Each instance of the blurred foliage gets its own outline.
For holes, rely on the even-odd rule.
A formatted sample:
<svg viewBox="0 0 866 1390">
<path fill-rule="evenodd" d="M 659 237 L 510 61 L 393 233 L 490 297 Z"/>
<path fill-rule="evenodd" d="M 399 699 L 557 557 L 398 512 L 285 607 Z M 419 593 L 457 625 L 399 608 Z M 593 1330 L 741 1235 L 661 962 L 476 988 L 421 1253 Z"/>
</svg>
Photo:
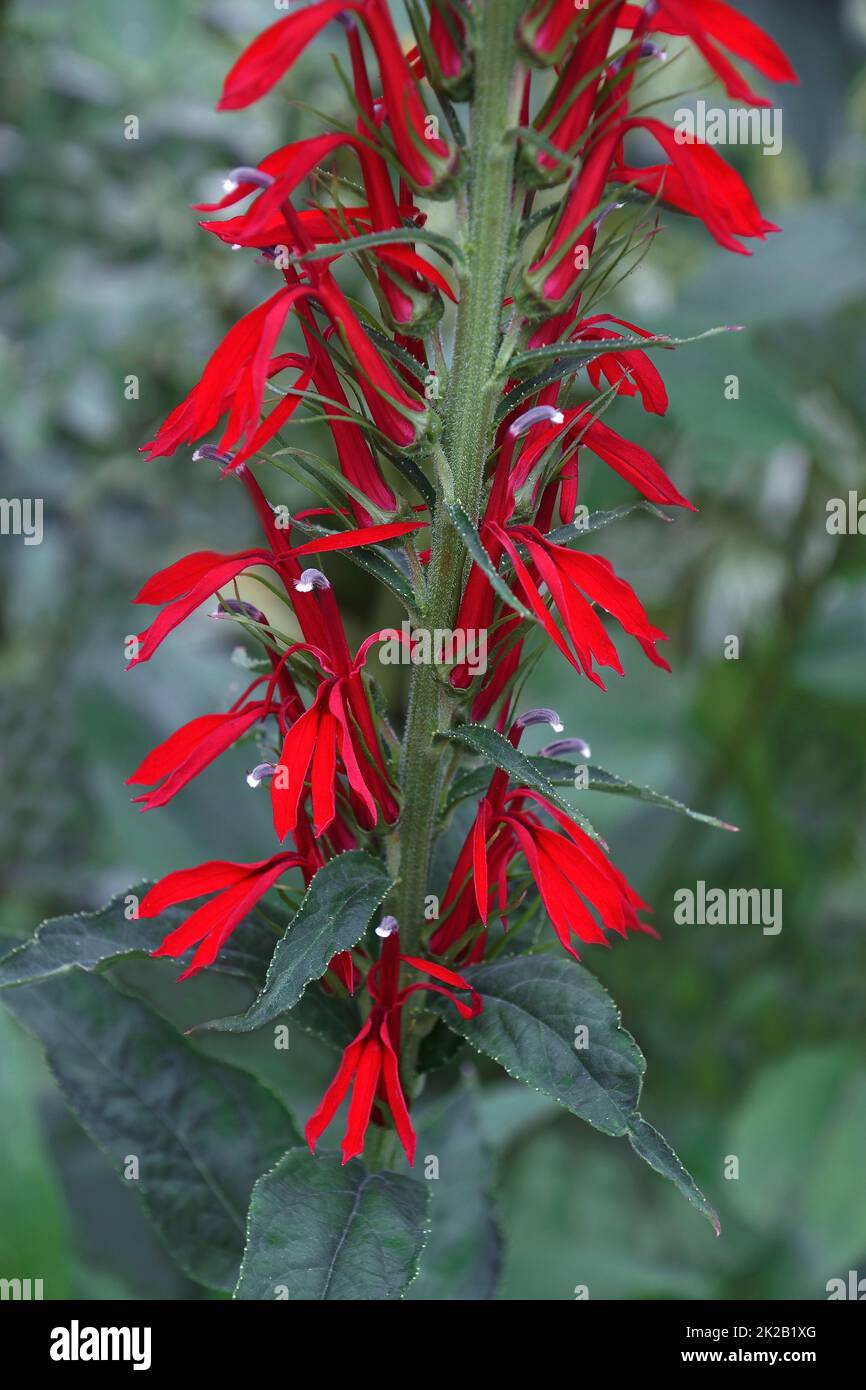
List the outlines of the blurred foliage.
<svg viewBox="0 0 866 1390">
<path fill-rule="evenodd" d="M 863 812 L 866 775 L 866 540 L 826 533 L 826 500 L 866 489 L 864 478 L 866 333 L 866 5 L 757 0 L 746 6 L 790 51 L 805 87 L 783 94 L 785 145 L 779 158 L 735 150 L 766 212 L 785 228 L 748 260 L 719 252 L 699 230 L 669 215 L 650 260 L 618 289 L 617 311 L 655 330 L 689 334 L 722 322 L 748 328 L 659 358 L 673 402 L 663 422 L 623 400 L 606 419 L 653 450 L 700 511 L 670 524 L 636 516 L 603 533 L 598 546 L 632 582 L 670 639 L 671 677 L 628 654 L 627 678 L 602 695 L 549 655 L 537 670 L 527 697 L 559 708 L 569 733 L 588 738 L 597 762 L 740 825 L 734 836 L 588 792 L 591 812 L 622 866 L 655 908 L 661 941 L 638 939 L 584 959 L 610 989 L 650 1061 L 644 1111 L 663 1128 L 722 1215 L 722 1240 L 634 1158 L 489 1069 L 482 1092 L 487 1138 L 503 1156 L 497 1196 L 507 1236 L 504 1297 L 566 1300 L 584 1283 L 594 1298 L 823 1298 L 826 1279 L 866 1267 L 864 1055 Z M 148 668 L 123 676 L 122 639 L 137 627 L 127 603 L 146 575 L 191 548 L 247 545 L 256 531 L 226 482 L 184 454 L 146 466 L 135 450 L 195 379 L 214 341 L 262 293 L 262 268 L 203 238 L 188 205 L 214 193 L 224 172 L 311 128 L 312 117 L 278 98 L 236 116 L 214 114 L 220 78 L 243 41 L 273 15 L 265 0 L 76 0 L 20 0 L 5 7 L 0 164 L 10 193 L 1 247 L 3 496 L 44 497 L 46 539 L 37 547 L 3 537 L 2 713 L 4 896 L 0 930 L 10 946 L 47 914 L 99 903 L 137 879 L 210 857 L 259 858 L 271 839 L 266 805 L 243 785 L 247 749 L 230 754 L 169 808 L 143 817 L 130 807 L 124 778 L 154 743 L 192 715 L 222 706 L 244 675 L 228 661 L 234 642 L 201 615 Z M 196 1298 L 202 1294 L 172 1270 L 134 1202 L 69 1117 L 30 1040 L 2 1016 L 0 1274 L 45 1278 L 46 1296 Z M 784 930 L 674 925 L 673 892 L 700 879 L 714 886 L 783 888 Z M 319 1092 L 331 1060 L 302 1043 L 290 1053 L 255 1058 L 302 1116 Z M 332 110 L 343 99 L 322 43 L 298 69 L 305 102 Z M 333 573 L 358 634 L 382 617 L 374 590 L 338 562 Z M 626 490 L 591 461 L 584 468 L 589 505 L 617 504 Z M 185 1007 L 168 968 L 155 1006 L 179 1020 Z M 255 1050 L 254 1038 L 201 1044 Z M 724 398 L 729 375 L 740 377 L 739 400 Z M 723 656 L 729 635 L 739 637 L 739 660 Z M 724 1178 L 728 1155 L 740 1160 L 739 1179 Z M 138 117 L 138 140 L 125 139 L 128 116 Z M 139 399 L 126 399 L 127 377 L 138 377 Z"/>
</svg>

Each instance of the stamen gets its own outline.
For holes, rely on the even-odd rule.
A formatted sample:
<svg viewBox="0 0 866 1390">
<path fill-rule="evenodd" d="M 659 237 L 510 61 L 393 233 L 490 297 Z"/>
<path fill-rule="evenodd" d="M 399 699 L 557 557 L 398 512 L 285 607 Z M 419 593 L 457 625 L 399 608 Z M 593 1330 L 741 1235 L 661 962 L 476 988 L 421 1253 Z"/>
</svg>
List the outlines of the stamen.
<svg viewBox="0 0 866 1390">
<path fill-rule="evenodd" d="M 386 915 L 375 929 L 375 933 L 380 937 L 385 938 L 389 937 L 399 930 L 399 924 L 397 918 L 391 915 Z"/>
<path fill-rule="evenodd" d="M 554 757 L 566 754 L 575 753 L 587 759 L 591 756 L 591 748 L 585 740 L 575 737 L 571 737 L 554 741 L 539 750 L 538 756 L 545 756 Z"/>
<path fill-rule="evenodd" d="M 638 59 L 651 58 L 664 62 L 667 58 L 667 52 L 652 40 L 645 37 L 641 43 L 637 55 Z M 611 62 L 609 70 L 611 74 L 616 74 L 623 68 L 627 55 L 622 55 Z M 650 13 L 648 4 L 645 9 L 645 13 Z"/>
<path fill-rule="evenodd" d="M 231 170 L 224 184 L 227 192 L 233 191 L 241 184 L 253 184 L 261 188 L 269 188 L 275 181 L 275 177 L 258 168 L 250 166 L 239 166 Z"/>
<path fill-rule="evenodd" d="M 313 568 L 304 570 L 298 579 L 294 580 L 294 586 L 297 591 L 303 593 L 310 593 L 315 589 L 326 590 L 331 588 L 330 582 L 320 570 Z"/>
<path fill-rule="evenodd" d="M 563 424 L 565 417 L 560 410 L 551 406 L 536 406 L 522 413 L 510 426 L 508 432 L 512 438 L 517 438 L 528 432 L 534 425 L 544 422 L 556 424 Z"/>
<path fill-rule="evenodd" d="M 257 788 L 263 780 L 274 777 L 277 769 L 275 765 L 268 763 L 261 763 L 248 772 L 246 776 L 246 781 L 248 786 L 253 789 Z"/>
<path fill-rule="evenodd" d="M 622 209 L 625 205 L 625 202 L 611 202 L 606 208 L 605 207 L 594 221 L 593 226 L 596 231 L 601 227 L 606 219 L 614 212 Z"/>
<path fill-rule="evenodd" d="M 192 461 L 208 460 L 217 462 L 224 466 L 230 466 L 235 457 L 235 451 L 220 451 L 216 446 L 210 445 L 205 445 L 196 449 L 192 455 Z"/>
<path fill-rule="evenodd" d="M 244 601 L 233 599 L 221 600 L 220 608 L 208 615 L 213 619 L 225 619 L 234 616 L 245 616 L 255 623 L 268 626 L 268 620 L 264 613 L 253 605 Z"/>
<path fill-rule="evenodd" d="M 538 724 L 547 724 L 557 733 L 562 732 L 564 727 L 557 712 L 551 708 L 537 707 L 528 710 L 516 719 L 514 727 L 522 729 Z"/>
</svg>

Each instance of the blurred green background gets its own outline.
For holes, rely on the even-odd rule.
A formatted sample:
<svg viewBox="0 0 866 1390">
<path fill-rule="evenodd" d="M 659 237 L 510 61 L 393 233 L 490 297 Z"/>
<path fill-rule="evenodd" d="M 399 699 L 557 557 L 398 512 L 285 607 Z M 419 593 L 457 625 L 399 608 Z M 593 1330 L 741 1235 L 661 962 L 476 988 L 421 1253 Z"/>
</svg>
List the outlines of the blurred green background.
<svg viewBox="0 0 866 1390">
<path fill-rule="evenodd" d="M 643 1111 L 669 1138 L 722 1215 L 722 1239 L 622 1145 L 598 1136 L 518 1085 L 484 1074 L 484 1122 L 502 1158 L 496 1193 L 507 1240 L 503 1296 L 567 1301 L 585 1283 L 594 1298 L 824 1298 L 826 1280 L 866 1268 L 866 1099 L 863 809 L 866 774 L 866 539 L 827 534 L 826 501 L 866 489 L 866 2 L 758 1 L 744 5 L 789 51 L 804 85 L 776 93 L 784 110 L 784 152 L 728 151 L 783 232 L 747 259 L 722 253 L 701 230 L 669 215 L 649 261 L 618 290 L 614 310 L 658 332 L 689 333 L 726 322 L 749 330 L 657 357 L 672 398 L 663 422 L 623 400 L 606 421 L 654 451 L 700 512 L 669 525 L 637 515 L 602 533 L 599 543 L 670 636 L 671 677 L 625 651 L 627 678 L 601 694 L 552 657 L 537 671 L 530 700 L 558 707 L 569 732 L 589 739 L 597 762 L 740 825 L 736 836 L 592 793 L 588 809 L 630 878 L 654 905 L 661 941 L 635 939 L 584 959 L 610 989 L 649 1060 Z M 145 465 L 136 448 L 191 385 L 224 328 L 271 289 L 267 270 L 200 234 L 188 204 L 217 194 L 224 172 L 314 128 L 313 118 L 277 98 L 244 113 L 215 115 L 221 77 L 244 42 L 275 15 L 266 0 L 22 0 L 3 6 L 0 159 L 8 207 L 1 244 L 3 496 L 44 497 L 45 539 L 39 547 L 2 537 L 3 945 L 10 947 L 47 915 L 99 904 L 134 881 L 212 857 L 262 858 L 272 847 L 267 804 L 245 787 L 246 750 L 233 751 L 166 809 L 139 816 L 123 780 L 146 752 L 180 723 L 223 704 L 245 677 L 229 659 L 235 640 L 200 615 L 150 665 L 124 676 L 123 637 L 140 626 L 128 601 L 147 575 L 192 548 L 242 548 L 257 534 L 230 481 L 187 454 Z M 205 1297 L 170 1266 L 138 1206 L 68 1114 L 35 1045 L 0 1011 L 0 1274 L 44 1277 L 47 1297 Z M 702 879 L 712 886 L 782 888 L 784 928 L 676 926 L 673 893 Z M 281 1086 L 303 1116 L 332 1066 L 312 1045 L 294 1050 Z M 368 632 L 384 611 L 364 578 L 335 562 L 331 570 L 355 636 Z M 304 58 L 295 87 L 312 106 L 334 111 L 344 103 L 323 42 Z M 585 466 L 591 506 L 627 501 L 627 488 L 592 461 Z M 298 500 L 279 477 L 266 483 L 272 500 Z M 726 637 L 739 637 L 739 660 L 724 658 Z M 729 375 L 739 376 L 739 400 L 724 396 Z M 125 139 L 127 116 L 138 117 L 139 139 Z M 739 1158 L 739 1179 L 724 1176 L 730 1155 Z M 127 377 L 138 377 L 138 399 L 127 399 Z"/>
</svg>

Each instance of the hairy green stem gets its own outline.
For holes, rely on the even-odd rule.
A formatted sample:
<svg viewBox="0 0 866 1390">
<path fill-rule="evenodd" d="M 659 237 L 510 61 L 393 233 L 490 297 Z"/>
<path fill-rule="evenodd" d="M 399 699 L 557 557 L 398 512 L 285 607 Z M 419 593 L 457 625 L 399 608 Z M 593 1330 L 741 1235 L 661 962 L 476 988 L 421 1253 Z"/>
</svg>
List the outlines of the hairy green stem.
<svg viewBox="0 0 866 1390">
<path fill-rule="evenodd" d="M 494 371 L 501 338 L 501 321 L 511 224 L 516 127 L 522 75 L 513 38 L 521 0 L 484 0 L 478 11 L 475 94 L 472 104 L 468 215 L 463 273 L 453 356 L 443 408 L 442 449 L 453 480 L 454 496 L 475 522 L 479 515 L 485 459 L 492 445 L 496 389 Z M 435 744 L 435 733 L 448 724 L 450 698 L 434 666 L 421 664 L 413 669 L 401 771 L 403 810 L 400 823 L 400 880 L 397 910 L 404 952 L 417 952 L 424 923 L 423 913 L 443 764 L 443 750 Z M 466 550 L 446 511 L 443 479 L 439 479 L 423 624 L 430 630 L 454 628 L 460 597 Z M 411 1092 L 420 1035 L 416 1008 L 407 1008 L 403 1076 Z"/>
</svg>

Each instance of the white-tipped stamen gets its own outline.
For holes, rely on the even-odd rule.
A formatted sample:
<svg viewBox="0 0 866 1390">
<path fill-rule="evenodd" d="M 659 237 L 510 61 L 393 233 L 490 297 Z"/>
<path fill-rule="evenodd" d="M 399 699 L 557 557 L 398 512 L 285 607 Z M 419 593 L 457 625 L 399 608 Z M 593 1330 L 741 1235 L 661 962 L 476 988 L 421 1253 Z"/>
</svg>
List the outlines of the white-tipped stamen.
<svg viewBox="0 0 866 1390">
<path fill-rule="evenodd" d="M 217 462 L 224 466 L 230 466 L 235 457 L 235 451 L 220 451 L 215 445 L 203 445 L 196 449 L 192 455 L 192 461 L 208 460 Z"/>
<path fill-rule="evenodd" d="M 395 916 L 390 915 L 386 915 L 376 927 L 375 932 L 380 938 L 387 938 L 399 930 L 399 924 Z"/>
<path fill-rule="evenodd" d="M 508 433 L 513 438 L 518 438 L 526 433 L 537 424 L 542 423 L 563 424 L 565 418 L 561 410 L 551 406 L 535 406 L 519 415 L 509 428 Z"/>
<path fill-rule="evenodd" d="M 248 786 L 253 789 L 257 788 L 263 780 L 273 777 L 276 772 L 276 767 L 269 763 L 261 763 L 249 771 L 246 776 L 246 781 Z"/>
<path fill-rule="evenodd" d="M 564 727 L 557 712 L 551 708 L 543 707 L 536 707 L 528 710 L 516 719 L 515 726 L 520 729 L 524 729 L 533 725 L 542 724 L 547 724 L 557 733 L 562 732 Z"/>
<path fill-rule="evenodd" d="M 331 588 L 330 583 L 326 577 L 320 570 L 313 568 L 304 570 L 298 579 L 294 580 L 294 588 L 301 593 L 308 593 L 316 589 L 325 590 Z"/>
<path fill-rule="evenodd" d="M 232 191 L 242 184 L 252 184 L 262 189 L 270 187 L 275 181 L 275 177 L 254 166 L 238 166 L 230 171 L 224 184 L 231 184 L 231 188 L 226 188 L 227 192 Z"/>
</svg>

